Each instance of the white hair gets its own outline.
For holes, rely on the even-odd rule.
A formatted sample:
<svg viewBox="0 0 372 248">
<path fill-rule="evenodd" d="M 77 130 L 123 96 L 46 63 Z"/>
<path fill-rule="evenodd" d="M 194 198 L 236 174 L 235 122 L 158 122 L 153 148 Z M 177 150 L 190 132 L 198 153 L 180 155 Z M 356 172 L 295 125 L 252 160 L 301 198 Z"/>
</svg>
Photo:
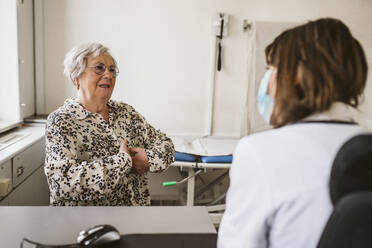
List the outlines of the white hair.
<svg viewBox="0 0 372 248">
<path fill-rule="evenodd" d="M 108 48 L 99 43 L 87 43 L 76 46 L 67 53 L 64 60 L 64 73 L 72 82 L 82 74 L 86 68 L 87 62 L 87 57 L 93 54 L 94 58 L 104 53 L 110 55 L 113 60 L 115 66 L 118 66 L 115 60 L 109 52 Z"/>
</svg>

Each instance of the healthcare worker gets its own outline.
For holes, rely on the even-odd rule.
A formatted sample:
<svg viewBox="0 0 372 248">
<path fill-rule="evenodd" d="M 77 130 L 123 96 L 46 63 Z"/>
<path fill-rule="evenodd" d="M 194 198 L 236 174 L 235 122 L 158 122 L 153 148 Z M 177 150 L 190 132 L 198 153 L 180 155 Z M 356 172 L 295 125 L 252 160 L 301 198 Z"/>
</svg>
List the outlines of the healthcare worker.
<svg viewBox="0 0 372 248">
<path fill-rule="evenodd" d="M 281 33 L 266 49 L 266 57 L 269 67 L 262 80 L 258 94 L 258 108 L 264 119 L 272 125 L 275 129 L 242 138 L 234 153 L 234 159 L 230 172 L 230 184 L 226 201 L 226 209 L 219 231 L 218 248 L 255 248 L 268 247 L 313 248 L 317 246 L 318 241 L 332 210 L 328 185 L 331 166 L 336 153 L 343 143 L 354 135 L 368 131 L 358 125 L 351 116 L 350 108 L 356 108 L 366 84 L 367 70 L 366 58 L 360 43 L 354 38 L 345 24 L 338 20 L 327 18 L 309 22 Z"/>
</svg>

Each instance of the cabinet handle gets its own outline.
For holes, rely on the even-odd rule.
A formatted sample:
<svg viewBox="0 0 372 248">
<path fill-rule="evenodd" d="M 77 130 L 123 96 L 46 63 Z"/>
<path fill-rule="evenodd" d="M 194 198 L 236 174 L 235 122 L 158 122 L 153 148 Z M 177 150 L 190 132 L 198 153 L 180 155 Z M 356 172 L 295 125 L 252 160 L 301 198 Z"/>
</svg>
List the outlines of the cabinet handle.
<svg viewBox="0 0 372 248">
<path fill-rule="evenodd" d="M 24 168 L 25 167 L 21 166 L 17 168 L 17 177 L 20 177 L 24 172 Z"/>
</svg>

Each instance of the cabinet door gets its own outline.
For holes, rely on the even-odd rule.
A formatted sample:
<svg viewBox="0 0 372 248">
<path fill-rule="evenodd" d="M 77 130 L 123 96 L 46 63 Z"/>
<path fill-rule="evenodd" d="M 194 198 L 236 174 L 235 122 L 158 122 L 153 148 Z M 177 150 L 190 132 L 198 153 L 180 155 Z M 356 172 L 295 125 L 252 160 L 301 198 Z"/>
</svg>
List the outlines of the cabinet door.
<svg viewBox="0 0 372 248">
<path fill-rule="evenodd" d="M 0 178 L 5 178 L 12 179 L 12 175 L 11 172 L 12 174 L 11 160 L 9 160 L 1 164 L 0 165 Z"/>
<path fill-rule="evenodd" d="M 0 178 L 3 178 L 12 179 L 12 177 L 11 172 L 12 174 L 11 160 L 9 160 L 1 164 L 0 165 Z M 9 202 L 6 197 L 4 199 L 0 200 L 0 206 L 4 206 L 9 205 Z"/>
<path fill-rule="evenodd" d="M 33 172 L 41 165 L 44 164 L 45 154 L 45 148 L 44 139 L 43 139 L 32 145 L 17 155 L 13 159 L 13 187 L 15 187 L 22 182 Z"/>
<path fill-rule="evenodd" d="M 5 198 L 9 201 L 9 206 L 45 206 L 49 205 L 49 190 L 45 174 L 44 173 L 44 166 L 40 166 L 33 174 L 17 187 Z"/>
</svg>

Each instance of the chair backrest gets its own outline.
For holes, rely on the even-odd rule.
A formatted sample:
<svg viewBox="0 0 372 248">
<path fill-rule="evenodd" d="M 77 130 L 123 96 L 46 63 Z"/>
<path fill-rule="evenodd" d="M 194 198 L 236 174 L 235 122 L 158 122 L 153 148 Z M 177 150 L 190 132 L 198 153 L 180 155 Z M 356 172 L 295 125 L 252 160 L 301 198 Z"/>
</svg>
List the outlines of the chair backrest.
<svg viewBox="0 0 372 248">
<path fill-rule="evenodd" d="M 337 153 L 332 168 L 330 180 L 330 192 L 331 200 L 335 208 L 323 232 L 317 248 L 329 248 L 333 247 L 342 248 L 363 248 L 372 247 L 372 135 L 365 134 L 356 136 L 346 142 Z"/>
<path fill-rule="evenodd" d="M 337 154 L 333 163 L 330 179 L 330 193 L 333 206 L 337 203 L 338 200 L 349 193 L 368 190 L 372 190 L 372 134 L 365 134 L 356 136 L 347 141 L 340 149 Z"/>
<path fill-rule="evenodd" d="M 372 191 L 352 193 L 339 200 L 324 230 L 318 245 L 318 248 L 368 248 L 372 247 Z"/>
</svg>

